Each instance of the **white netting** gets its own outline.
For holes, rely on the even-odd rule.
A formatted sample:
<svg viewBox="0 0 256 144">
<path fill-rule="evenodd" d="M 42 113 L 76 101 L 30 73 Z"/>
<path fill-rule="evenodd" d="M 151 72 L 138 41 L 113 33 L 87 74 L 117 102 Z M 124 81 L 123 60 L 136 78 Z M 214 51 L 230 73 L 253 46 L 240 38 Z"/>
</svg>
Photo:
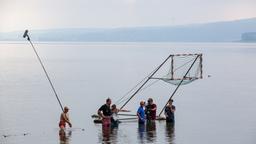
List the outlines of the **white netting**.
<svg viewBox="0 0 256 144">
<path fill-rule="evenodd" d="M 161 78 L 157 78 L 171 84 L 178 85 L 183 78 L 183 82 L 180 84 L 184 85 L 190 83 L 195 80 L 202 78 L 202 54 L 183 54 L 181 55 L 173 55 L 170 59 L 170 67 L 168 72 L 167 75 L 166 75 Z M 184 77 L 188 70 L 189 70 L 189 71 L 187 75 Z M 189 69 L 191 67 L 190 71 Z"/>
</svg>

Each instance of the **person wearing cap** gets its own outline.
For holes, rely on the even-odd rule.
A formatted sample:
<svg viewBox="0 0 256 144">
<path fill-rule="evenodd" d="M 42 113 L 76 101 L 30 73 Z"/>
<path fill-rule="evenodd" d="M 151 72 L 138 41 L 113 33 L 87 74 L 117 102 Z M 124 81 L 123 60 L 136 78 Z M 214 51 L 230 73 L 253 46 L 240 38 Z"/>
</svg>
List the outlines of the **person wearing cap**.
<svg viewBox="0 0 256 144">
<path fill-rule="evenodd" d="M 176 108 L 173 104 L 173 100 L 171 100 L 173 99 L 169 100 L 167 106 L 166 105 L 165 110 L 166 122 L 169 123 L 174 123 L 175 121 L 174 113 L 176 109 Z"/>
<path fill-rule="evenodd" d="M 148 99 L 148 104 L 146 105 L 145 110 L 147 120 L 151 121 L 149 120 L 155 120 L 156 118 L 156 112 L 157 108 L 156 104 L 153 103 L 153 99 L 151 98 Z"/>
<path fill-rule="evenodd" d="M 98 109 L 98 114 L 102 119 L 102 125 L 105 126 L 110 126 L 111 122 L 111 116 L 112 114 L 110 106 L 111 106 L 111 99 L 109 98 L 107 98 L 106 101 L 107 102 Z"/>
<path fill-rule="evenodd" d="M 59 125 L 60 128 L 63 129 L 66 127 L 66 123 L 68 123 L 69 127 L 72 127 L 72 125 L 69 118 L 68 114 L 69 108 L 66 106 L 65 105 L 63 113 L 61 113 Z"/>
<path fill-rule="evenodd" d="M 142 101 L 140 102 L 140 106 L 137 111 L 138 121 L 139 124 L 144 124 L 145 122 L 145 113 L 144 109 L 145 103 L 146 102 Z"/>
</svg>

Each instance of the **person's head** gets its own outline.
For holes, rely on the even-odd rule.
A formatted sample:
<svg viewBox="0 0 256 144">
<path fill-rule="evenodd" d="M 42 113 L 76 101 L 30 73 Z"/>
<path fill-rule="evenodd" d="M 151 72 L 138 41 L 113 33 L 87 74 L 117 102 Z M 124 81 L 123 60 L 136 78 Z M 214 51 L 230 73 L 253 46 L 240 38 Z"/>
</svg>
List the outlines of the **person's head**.
<svg viewBox="0 0 256 144">
<path fill-rule="evenodd" d="M 106 104 L 110 106 L 111 104 L 111 99 L 109 98 L 106 99 Z"/>
<path fill-rule="evenodd" d="M 144 101 L 140 101 L 140 106 L 142 106 L 142 108 L 145 104 L 145 102 Z"/>
<path fill-rule="evenodd" d="M 153 99 L 151 98 L 148 99 L 148 104 L 153 104 Z"/>
<path fill-rule="evenodd" d="M 70 110 L 69 109 L 66 105 L 64 108 L 64 113 L 66 113 Z"/>
<path fill-rule="evenodd" d="M 173 102 L 173 99 L 171 99 L 167 102 L 170 104 L 174 103 Z"/>
<path fill-rule="evenodd" d="M 116 105 L 114 103 L 111 107 L 111 109 L 116 109 Z"/>
</svg>

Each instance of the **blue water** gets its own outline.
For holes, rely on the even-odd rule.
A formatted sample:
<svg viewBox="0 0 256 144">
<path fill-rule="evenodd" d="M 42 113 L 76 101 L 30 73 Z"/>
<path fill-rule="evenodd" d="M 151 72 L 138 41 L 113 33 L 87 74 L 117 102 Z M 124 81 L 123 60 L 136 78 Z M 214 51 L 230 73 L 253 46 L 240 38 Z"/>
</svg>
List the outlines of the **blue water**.
<svg viewBox="0 0 256 144">
<path fill-rule="evenodd" d="M 255 113 L 256 105 L 255 88 L 256 90 L 255 80 L 256 44 L 232 43 L 35 43 L 36 48 L 50 76 L 63 104 L 70 107 L 70 116 L 74 128 L 66 130 L 66 138 L 59 137 L 58 121 L 61 110 L 58 103 L 29 43 L 2 43 L 0 45 L 0 143 L 7 144 L 18 144 L 22 143 L 31 144 L 46 144 L 67 143 L 71 144 L 94 143 L 149 143 L 206 144 L 226 143 L 239 144 L 254 144 L 256 140 L 256 117 Z M 170 54 L 177 53 L 203 53 L 203 79 L 181 87 L 174 98 L 174 104 L 177 108 L 175 116 L 176 122 L 174 126 L 166 125 L 165 121 L 139 127 L 136 121 L 121 123 L 117 129 L 102 129 L 101 125 L 92 123 L 91 115 L 96 113 L 98 108 L 104 103 L 106 98 L 110 97 L 114 102 L 122 96 L 155 68 Z M 135 114 L 141 100 L 145 100 L 149 97 L 153 98 L 158 107 L 158 113 L 176 87 L 163 82 L 158 82 L 135 97 L 126 107 Z"/>
</svg>

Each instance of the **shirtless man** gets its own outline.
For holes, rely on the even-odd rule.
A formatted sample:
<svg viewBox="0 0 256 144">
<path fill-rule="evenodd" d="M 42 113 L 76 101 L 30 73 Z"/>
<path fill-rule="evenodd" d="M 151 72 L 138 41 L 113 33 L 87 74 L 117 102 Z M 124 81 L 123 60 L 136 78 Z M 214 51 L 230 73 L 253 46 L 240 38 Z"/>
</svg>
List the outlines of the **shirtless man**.
<svg viewBox="0 0 256 144">
<path fill-rule="evenodd" d="M 64 129 L 66 127 L 66 123 L 68 123 L 69 127 L 72 127 L 72 125 L 69 118 L 68 113 L 69 109 L 66 105 L 64 108 L 64 110 L 60 117 L 59 127 L 62 129 Z"/>
</svg>

